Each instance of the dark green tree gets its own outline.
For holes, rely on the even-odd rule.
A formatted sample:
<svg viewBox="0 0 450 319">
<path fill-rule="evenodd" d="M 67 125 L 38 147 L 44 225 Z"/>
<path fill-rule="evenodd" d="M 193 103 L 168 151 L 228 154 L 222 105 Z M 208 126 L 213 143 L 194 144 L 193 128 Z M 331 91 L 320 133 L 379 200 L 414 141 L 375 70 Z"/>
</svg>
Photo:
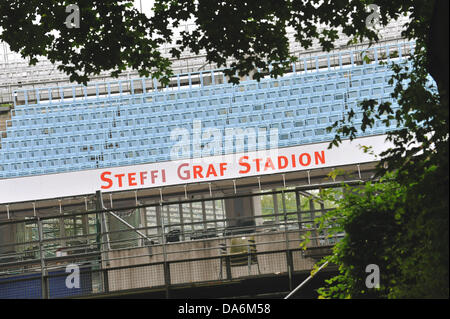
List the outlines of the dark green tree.
<svg viewBox="0 0 450 319">
<path fill-rule="evenodd" d="M 395 146 L 383 154 L 379 175 L 390 173 L 382 182 L 368 185 L 356 196 L 346 196 L 339 203 L 341 213 L 335 211 L 336 216 L 345 216 L 336 227 L 344 228 L 347 234 L 342 243 L 337 246 L 334 261 L 341 267 L 342 273 L 332 284 L 330 290 L 322 290 L 322 296 L 345 297 L 377 296 L 388 297 L 423 297 L 448 296 L 448 80 L 449 76 L 448 25 L 448 1 L 444 0 L 315 0 L 309 1 L 291 0 L 231 1 L 219 2 L 207 0 L 190 1 L 176 0 L 171 1 L 155 0 L 152 17 L 145 16 L 132 7 L 132 1 L 77 1 L 81 19 L 80 28 L 66 28 L 65 23 L 68 13 L 64 10 L 72 1 L 42 0 L 2 0 L 0 4 L 0 39 L 8 43 L 13 51 L 19 52 L 33 64 L 43 55 L 55 63 L 60 63 L 59 69 L 69 74 L 72 80 L 86 83 L 91 76 L 107 70 L 115 77 L 127 68 L 137 69 L 141 75 L 159 78 L 166 84 L 171 74 L 169 59 L 161 54 L 158 48 L 165 43 L 175 42 L 172 28 L 191 20 L 196 26 L 195 30 L 181 32 L 181 38 L 171 52 L 173 57 L 178 57 L 182 51 L 206 52 L 207 61 L 220 67 L 226 66 L 232 81 L 237 82 L 240 76 L 251 73 L 256 80 L 269 72 L 269 64 L 273 66 L 269 73 L 274 77 L 283 75 L 291 59 L 286 29 L 291 26 L 295 31 L 295 39 L 306 49 L 312 45 L 313 40 L 318 40 L 325 51 L 332 50 L 340 32 L 358 41 L 367 39 L 374 44 L 379 40 L 376 32 L 365 25 L 369 4 L 379 5 L 381 27 L 400 16 L 409 14 L 411 20 L 404 25 L 403 37 L 417 41 L 412 69 L 399 65 L 393 67 L 396 73 L 392 83 L 395 87 L 394 96 L 402 108 L 394 114 L 389 104 L 378 105 L 373 101 L 364 101 L 361 106 L 365 112 L 362 130 L 372 125 L 375 118 L 387 113 L 387 121 L 396 119 L 400 126 L 388 136 Z M 383 276 L 396 275 L 384 278 L 385 287 L 378 292 L 361 290 L 362 267 L 369 261 L 368 248 L 373 248 L 380 264 L 386 271 Z M 337 134 L 333 144 L 338 145 L 342 137 L 354 137 L 351 112 L 347 119 L 334 125 Z M 431 87 L 426 79 L 430 73 L 436 85 Z M 385 244 L 375 248 L 379 239 Z M 325 25 L 324 29 L 319 32 L 318 24 Z M 410 85 L 402 86 L 406 78 Z M 362 258 L 351 258 L 359 253 Z"/>
</svg>

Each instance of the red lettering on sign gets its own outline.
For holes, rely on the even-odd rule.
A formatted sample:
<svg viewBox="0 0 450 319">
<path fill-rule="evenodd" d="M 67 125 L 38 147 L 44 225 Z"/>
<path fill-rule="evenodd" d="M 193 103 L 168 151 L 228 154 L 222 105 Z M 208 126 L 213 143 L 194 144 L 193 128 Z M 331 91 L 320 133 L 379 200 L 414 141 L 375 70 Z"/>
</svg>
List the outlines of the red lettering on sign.
<svg viewBox="0 0 450 319">
<path fill-rule="evenodd" d="M 239 172 L 240 174 L 244 174 L 249 172 L 251 167 L 250 164 L 247 163 L 242 160 L 248 160 L 248 156 L 242 156 L 239 160 L 239 165 L 246 167 L 246 169 L 244 170 L 240 170 Z"/>
<path fill-rule="evenodd" d="M 107 182 L 107 184 L 106 186 L 104 185 L 101 186 L 101 189 L 108 189 L 113 185 L 113 181 L 109 178 L 105 176 L 107 175 L 111 175 L 111 173 L 110 171 L 106 171 L 101 174 L 101 180 L 105 182 Z"/>
<path fill-rule="evenodd" d="M 287 167 L 288 165 L 288 161 L 287 157 L 283 156 L 278 156 L 278 167 L 279 169 L 283 169 Z M 282 165 L 282 161 L 283 159 L 284 163 Z"/>
<path fill-rule="evenodd" d="M 193 178 L 196 179 L 198 175 L 201 178 L 203 178 L 202 171 L 203 170 L 202 166 L 198 165 L 194 165 L 193 168 Z"/>
<path fill-rule="evenodd" d="M 147 173 L 146 171 L 142 171 L 141 173 L 140 171 L 140 184 L 143 185 L 144 185 L 144 181 L 147 177 Z"/>
<path fill-rule="evenodd" d="M 210 164 L 208 167 L 207 173 L 206 174 L 206 178 L 207 178 L 211 175 L 215 176 L 216 178 L 217 176 L 217 174 L 213 165 L 214 164 Z"/>
<path fill-rule="evenodd" d="M 315 164 L 318 165 L 319 163 L 319 159 L 321 163 L 321 164 L 325 164 L 325 154 L 323 150 L 322 150 L 320 155 L 319 152 L 316 152 L 314 153 L 315 157 Z"/>
<path fill-rule="evenodd" d="M 226 171 L 226 167 L 227 163 L 220 163 L 220 175 L 223 176 L 224 174 L 225 169 Z"/>
<path fill-rule="evenodd" d="M 116 177 L 118 180 L 118 186 L 120 187 L 124 186 L 122 184 L 122 178 L 126 175 L 124 174 L 118 174 L 113 176 Z"/>
<path fill-rule="evenodd" d="M 265 170 L 269 169 L 269 167 L 273 170 L 275 170 L 275 168 L 271 158 L 270 157 L 266 159 L 266 162 L 264 167 L 264 171 L 267 171 Z"/>
<path fill-rule="evenodd" d="M 307 153 L 302 153 L 299 157 L 300 164 L 303 166 L 307 166 L 310 165 L 311 161 L 311 156 Z M 304 162 L 303 158 L 305 157 L 306 155 L 306 162 Z"/>
<path fill-rule="evenodd" d="M 157 177 L 157 175 L 158 171 L 156 170 L 152 170 L 151 172 L 150 170 L 151 180 L 152 184 L 154 184 Z"/>
<path fill-rule="evenodd" d="M 128 176 L 128 182 L 129 186 L 137 186 L 137 182 L 136 184 L 135 177 L 136 173 L 129 173 Z"/>
<path fill-rule="evenodd" d="M 258 173 L 260 170 L 260 161 L 263 159 L 258 158 L 253 160 L 256 164 L 256 169 Z"/>
<path fill-rule="evenodd" d="M 186 180 L 190 179 L 190 171 L 188 169 L 183 171 L 181 171 L 182 168 L 190 165 L 186 163 L 184 163 L 180 165 L 179 166 L 177 170 L 178 177 L 182 180 Z"/>
</svg>

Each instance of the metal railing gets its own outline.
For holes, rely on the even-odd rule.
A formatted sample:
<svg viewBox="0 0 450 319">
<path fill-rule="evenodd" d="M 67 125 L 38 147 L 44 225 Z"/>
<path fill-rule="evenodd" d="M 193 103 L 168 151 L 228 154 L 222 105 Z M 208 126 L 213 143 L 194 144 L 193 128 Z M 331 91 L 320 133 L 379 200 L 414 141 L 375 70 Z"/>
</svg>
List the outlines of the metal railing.
<svg viewBox="0 0 450 319">
<path fill-rule="evenodd" d="M 15 253 L 0 253 L 0 298 L 54 298 L 84 296 L 145 288 L 149 289 L 164 288 L 169 296 L 169 290 L 175 286 L 192 283 L 223 281 L 254 276 L 284 273 L 291 275 L 296 271 L 305 271 L 310 269 L 314 262 L 311 258 L 305 258 L 299 245 L 303 240 L 302 236 L 308 231 L 313 233 L 309 247 L 330 247 L 338 240 L 339 236 L 328 238 L 325 233 L 318 234 L 313 220 L 297 220 L 298 211 L 278 214 L 255 215 L 253 220 L 283 218 L 279 223 L 264 224 L 236 227 L 226 227 L 233 219 L 208 220 L 207 223 L 224 222 L 224 227 L 202 230 L 195 238 L 196 229 L 179 233 L 175 241 L 169 230 L 178 224 L 138 227 L 111 231 L 101 225 L 101 216 L 106 211 L 96 211 L 69 215 L 42 217 L 32 221 L 8 222 L 0 225 L 17 225 L 23 223 L 34 226 L 38 236 L 35 240 L 0 245 L 0 251 L 8 250 Z M 48 222 L 57 219 L 64 225 L 76 217 L 86 216 L 96 220 L 96 232 L 86 234 L 51 238 L 49 231 Z M 66 266 L 74 264 L 80 268 L 80 288 L 70 289 L 66 287 Z M 300 214 L 312 214 L 325 213 L 323 210 L 301 211 Z M 184 223 L 192 228 L 205 221 Z M 146 234 L 146 239 L 136 235 L 137 231 Z M 105 222 L 111 226 L 112 217 Z"/>
</svg>

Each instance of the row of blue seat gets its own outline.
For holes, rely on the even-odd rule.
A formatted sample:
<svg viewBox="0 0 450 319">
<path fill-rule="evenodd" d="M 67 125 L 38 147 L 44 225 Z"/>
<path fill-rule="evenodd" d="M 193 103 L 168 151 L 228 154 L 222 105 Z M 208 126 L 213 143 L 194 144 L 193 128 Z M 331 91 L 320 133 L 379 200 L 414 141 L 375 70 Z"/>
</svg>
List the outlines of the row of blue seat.
<svg viewBox="0 0 450 319">
<path fill-rule="evenodd" d="M 339 83 L 318 84 L 311 86 L 298 85 L 285 89 L 279 88 L 271 90 L 264 89 L 260 89 L 250 92 L 245 91 L 234 94 L 222 94 L 208 95 L 202 98 L 196 97 L 190 97 L 186 99 L 176 99 L 176 103 L 170 99 L 166 100 L 162 98 L 167 95 L 169 96 L 177 94 L 166 93 L 160 96 L 152 97 L 153 96 L 141 97 L 140 99 L 132 98 L 114 99 L 110 101 L 103 102 L 90 101 L 67 103 L 61 107 L 54 107 L 50 104 L 36 107 L 31 107 L 16 109 L 15 115 L 18 119 L 26 117 L 30 115 L 37 116 L 49 116 L 53 108 L 59 112 L 67 110 L 77 111 L 79 107 L 96 109 L 110 107 L 115 111 L 115 107 L 127 106 L 126 110 L 130 104 L 141 105 L 145 110 L 145 104 L 151 102 L 154 106 L 153 111 L 170 111 L 187 109 L 191 109 L 197 107 L 209 107 L 223 104 L 238 103 L 252 101 L 281 98 L 289 96 L 299 97 L 304 95 L 305 97 L 314 96 L 319 96 L 324 92 L 328 92 L 332 95 L 337 91 L 350 89 L 353 87 L 360 87 L 365 86 L 383 90 L 383 88 L 389 87 L 386 82 L 391 76 L 380 76 L 373 78 L 372 77 L 362 80 L 346 79 Z M 162 109 L 159 104 L 163 104 L 166 108 Z M 209 90 L 205 88 L 201 90 Z"/>
<path fill-rule="evenodd" d="M 117 111 L 94 112 L 88 111 L 84 114 L 75 114 L 58 116 L 36 117 L 29 116 L 27 119 L 18 119 L 15 116 L 11 121 L 10 127 L 8 128 L 9 136 L 13 137 L 18 136 L 15 132 L 29 128 L 29 132 L 33 129 L 40 128 L 43 135 L 46 134 L 54 128 L 59 126 L 66 127 L 82 127 L 87 130 L 134 125 L 138 126 L 145 125 L 158 126 L 158 124 L 163 125 L 169 121 L 176 125 L 180 126 L 193 119 L 218 120 L 229 119 L 234 122 L 233 118 L 240 119 L 250 114 L 254 115 L 254 111 L 266 111 L 270 112 L 283 111 L 287 113 L 295 112 L 297 116 L 308 114 L 313 114 L 317 109 L 322 112 L 337 111 L 344 111 L 344 99 L 346 99 L 348 105 L 355 105 L 356 97 L 350 94 L 346 97 L 342 95 L 335 97 L 339 100 L 328 101 L 327 105 L 321 102 L 309 103 L 309 100 L 297 99 L 283 100 L 275 101 L 271 100 L 256 104 L 236 104 L 230 107 L 220 107 L 216 109 L 208 109 L 194 108 L 192 111 L 180 113 L 168 112 L 154 112 L 150 113 L 145 116 L 145 111 L 153 108 L 149 106 L 145 107 L 134 106 L 127 110 Z M 387 92 L 380 96 L 374 91 L 370 98 L 378 98 L 380 102 L 389 99 Z M 362 90 L 360 94 L 362 95 L 371 93 Z M 34 130 L 33 135 L 39 134 L 39 131 Z M 68 129 L 63 130 L 67 133 L 71 131 Z M 101 118 L 100 114 L 104 114 L 105 118 Z"/>
<path fill-rule="evenodd" d="M 24 159 L 19 158 L 14 161 L 2 161 L 0 168 L 0 178 L 28 175 L 44 174 L 57 172 L 74 171 L 84 169 L 107 167 L 123 165 L 138 164 L 143 162 L 156 162 L 177 159 L 180 157 L 173 158 L 170 153 L 170 147 L 155 149 L 146 149 L 141 146 L 130 148 L 124 152 L 114 152 L 108 153 L 99 151 L 83 156 L 77 156 L 56 158 L 54 157 L 48 159 L 42 158 L 39 160 Z M 291 132 L 291 134 L 285 137 L 281 136 L 277 146 L 282 147 L 307 143 L 329 141 L 333 134 L 323 135 L 323 131 L 316 135 L 313 130 L 302 132 Z M 224 153 L 227 154 L 256 149 L 257 144 L 253 144 L 243 143 L 244 149 L 235 146 L 228 148 L 224 148 Z M 359 133 L 359 136 L 373 135 L 373 132 Z M 386 132 L 386 128 L 382 128 L 375 133 L 382 134 Z M 190 158 L 194 153 L 190 153 L 183 158 Z M 212 155 L 217 155 L 213 153 L 211 154 L 203 154 L 203 156 Z"/>
<path fill-rule="evenodd" d="M 131 149 L 146 149 L 159 150 L 164 148 L 171 149 L 179 139 L 181 135 L 164 136 L 160 137 L 146 136 L 141 136 L 137 138 L 132 138 L 130 130 L 121 136 L 108 139 L 101 139 L 100 133 L 86 135 L 70 136 L 60 139 L 56 145 L 52 139 L 21 141 L 16 149 L 6 153 L 0 153 L 0 158 L 3 163 L 13 163 L 19 161 L 26 161 L 43 159 L 45 160 L 70 158 L 74 156 L 84 157 L 88 157 L 92 154 L 101 154 L 113 153 L 118 151 L 127 152 Z M 295 122 L 282 129 L 282 123 L 275 123 L 271 126 L 272 130 L 276 128 L 279 135 L 279 141 L 288 140 L 288 145 L 295 145 L 300 142 L 304 142 L 303 138 L 314 139 L 310 141 L 322 141 L 332 137 L 334 133 L 329 133 L 326 129 L 330 124 L 329 122 L 311 129 L 302 126 L 307 123 Z M 239 135 L 224 136 L 222 141 L 223 145 L 227 145 L 228 141 L 235 139 L 242 140 L 245 144 L 250 141 L 247 136 L 255 133 L 255 139 L 258 132 L 258 127 L 249 127 L 244 131 L 233 131 Z M 368 130 L 365 134 L 381 134 L 384 128 L 379 126 Z M 181 132 L 182 137 L 192 141 L 193 133 Z M 356 123 L 362 119 L 358 112 L 356 118 Z M 262 132 L 266 134 L 268 130 Z M 63 147 L 60 145 L 67 145 Z"/>
<path fill-rule="evenodd" d="M 270 91 L 271 88 L 293 88 L 301 86 L 305 93 L 310 92 L 315 92 L 330 89 L 329 85 L 337 89 L 343 86 L 334 86 L 333 82 L 336 82 L 336 77 L 339 77 L 341 85 L 346 85 L 349 79 L 357 80 L 357 78 L 365 75 L 367 77 L 361 82 L 372 81 L 370 74 L 383 71 L 376 79 L 373 79 L 373 84 L 381 83 L 382 78 L 388 79 L 392 73 L 387 66 L 375 65 L 366 65 L 364 66 L 356 66 L 337 72 L 323 71 L 315 72 L 318 74 L 306 74 L 302 73 L 290 75 L 283 80 L 263 79 L 259 84 L 254 81 L 247 81 L 238 86 L 234 86 L 230 84 L 211 85 L 200 88 L 196 88 L 189 90 L 179 90 L 179 92 L 174 92 L 169 90 L 165 90 L 161 92 L 149 92 L 144 95 L 149 102 L 166 102 L 175 100 L 177 101 L 185 99 L 197 99 L 213 95 L 230 94 L 236 95 L 243 94 L 247 95 L 254 90 Z M 62 101 L 54 100 L 52 105 L 63 103 L 69 105 L 72 103 L 81 103 L 78 101 L 72 101 L 66 98 Z M 20 116 L 22 110 L 27 111 L 31 106 L 28 104 L 15 106 Z M 132 104 L 137 104 L 137 99 L 142 98 L 134 96 Z M 90 99 L 85 102 L 91 103 L 97 99 Z M 327 84 L 330 79 L 334 81 Z M 129 98 L 128 94 L 125 98 Z M 334 76 L 329 75 L 334 74 Z"/>
<path fill-rule="evenodd" d="M 246 123 L 250 126 L 258 125 L 268 127 L 276 126 L 281 130 L 303 127 L 316 127 L 322 125 L 330 125 L 342 117 L 345 108 L 341 104 L 338 110 L 333 110 L 331 106 L 319 108 L 301 109 L 258 114 L 253 111 L 237 117 L 230 117 L 212 120 L 206 117 L 202 120 L 192 121 L 176 122 L 170 125 L 158 125 L 150 118 L 144 118 L 138 117 L 125 120 L 117 120 L 112 123 L 105 123 L 101 121 L 94 123 L 83 123 L 55 126 L 49 128 L 45 126 L 41 128 L 25 129 L 12 131 L 9 137 L 3 139 L 2 147 L 8 150 L 13 150 L 17 148 L 41 145 L 62 145 L 73 142 L 89 142 L 93 140 L 114 140 L 121 137 L 140 139 L 144 137 L 153 137 L 166 136 L 177 128 L 184 128 L 192 130 L 196 122 L 204 128 L 213 127 L 219 128 L 224 127 L 237 127 Z M 160 121 L 167 124 L 168 120 L 161 116 Z"/>
<path fill-rule="evenodd" d="M 47 124 L 58 122 L 76 121 L 106 119 L 122 115 L 134 115 L 155 116 L 165 113 L 169 114 L 187 112 L 194 110 L 203 111 L 211 111 L 215 108 L 226 107 L 232 105 L 236 108 L 240 105 L 246 106 L 257 104 L 264 104 L 271 103 L 278 107 L 284 104 L 291 105 L 305 105 L 317 103 L 327 103 L 342 100 L 344 95 L 348 93 L 349 99 L 363 97 L 370 95 L 376 96 L 391 93 L 391 87 L 387 85 L 378 85 L 365 88 L 361 87 L 357 88 L 335 90 L 330 93 L 312 94 L 304 95 L 300 94 L 281 96 L 269 96 L 262 98 L 254 99 L 247 97 L 242 97 L 243 101 L 238 101 L 236 97 L 227 96 L 220 98 L 214 98 L 174 104 L 150 103 L 137 104 L 132 107 L 105 107 L 87 108 L 82 114 L 78 108 L 74 109 L 59 110 L 58 112 L 43 112 L 43 110 L 31 109 L 23 114 L 15 114 L 13 125 L 30 125 L 28 120 L 32 119 L 36 121 L 40 119 Z"/>
<path fill-rule="evenodd" d="M 277 79 L 265 79 L 260 82 L 247 81 L 237 86 L 226 84 L 205 86 L 188 90 L 153 92 L 128 96 L 101 97 L 85 100 L 68 101 L 17 106 L 7 129 L 7 138 L 1 139 L 0 160 L 0 178 L 142 163 L 164 161 L 172 159 L 173 146 L 178 140 L 171 139 L 171 134 L 178 128 L 185 128 L 190 140 L 196 125 L 206 128 L 226 129 L 237 128 L 255 130 L 261 128 L 278 130 L 278 146 L 282 147 L 329 141 L 333 138 L 335 132 L 327 132 L 326 128 L 341 118 L 350 109 L 357 111 L 356 122 L 360 124 L 362 113 L 357 107 L 357 102 L 365 98 L 375 98 L 382 102 L 390 99 L 392 87 L 386 83 L 390 74 L 385 65 L 369 64 L 338 71 L 323 71 L 290 75 Z M 230 144 L 233 137 L 228 136 L 222 139 L 225 154 L 257 148 L 254 139 L 244 138 L 241 146 L 242 136 Z M 388 129 L 378 124 L 364 133 L 358 131 L 358 136 L 382 134 Z M 199 154 L 190 153 L 183 156 L 194 157 Z"/>
</svg>

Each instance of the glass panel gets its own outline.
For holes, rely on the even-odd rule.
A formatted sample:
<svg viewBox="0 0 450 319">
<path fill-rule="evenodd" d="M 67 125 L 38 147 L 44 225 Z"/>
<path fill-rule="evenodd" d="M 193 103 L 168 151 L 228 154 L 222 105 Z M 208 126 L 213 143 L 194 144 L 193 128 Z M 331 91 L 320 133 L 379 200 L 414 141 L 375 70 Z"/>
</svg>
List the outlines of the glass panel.
<svg viewBox="0 0 450 319">
<path fill-rule="evenodd" d="M 217 222 L 217 227 L 221 229 L 225 228 L 225 221 L 224 221 L 226 217 L 224 201 L 222 200 L 217 200 L 214 202 L 216 218 L 219 220 L 223 220 Z"/>
<path fill-rule="evenodd" d="M 135 230 L 131 228 L 115 217 L 107 214 L 107 222 L 108 229 L 111 248 L 115 249 L 133 247 L 139 246 L 139 239 L 141 238 Z M 137 228 L 140 227 L 140 217 L 139 208 L 125 211 L 112 211 L 117 215 L 126 222 L 132 226 Z"/>
<path fill-rule="evenodd" d="M 152 206 L 153 207 L 147 207 L 145 208 L 146 226 L 146 232 L 148 236 L 156 236 L 158 233 L 157 224 L 156 207 Z"/>
<path fill-rule="evenodd" d="M 205 203 L 204 201 L 205 209 L 205 213 L 206 221 L 213 221 L 206 223 L 207 230 L 208 229 L 215 229 L 217 228 L 216 221 L 216 213 L 214 209 L 214 205 L 213 201 L 206 201 Z"/>
<path fill-rule="evenodd" d="M 267 194 L 269 195 L 264 195 L 260 196 L 261 200 L 261 213 L 264 217 L 263 218 L 263 224 L 274 224 L 276 219 L 274 215 L 275 213 L 274 203 L 272 194 Z"/>
<path fill-rule="evenodd" d="M 192 223 L 191 225 L 193 218 L 192 211 L 190 207 L 190 203 L 184 203 L 182 204 L 183 222 L 184 225 L 183 225 L 185 236 L 188 235 L 190 235 L 192 231 Z"/>
<path fill-rule="evenodd" d="M 203 220 L 202 203 L 200 202 L 195 202 L 191 204 L 193 205 L 192 206 L 193 222 L 195 222 L 194 226 L 193 224 L 193 229 L 195 230 L 199 230 L 204 229 L 204 225 L 202 224 Z"/>
</svg>

